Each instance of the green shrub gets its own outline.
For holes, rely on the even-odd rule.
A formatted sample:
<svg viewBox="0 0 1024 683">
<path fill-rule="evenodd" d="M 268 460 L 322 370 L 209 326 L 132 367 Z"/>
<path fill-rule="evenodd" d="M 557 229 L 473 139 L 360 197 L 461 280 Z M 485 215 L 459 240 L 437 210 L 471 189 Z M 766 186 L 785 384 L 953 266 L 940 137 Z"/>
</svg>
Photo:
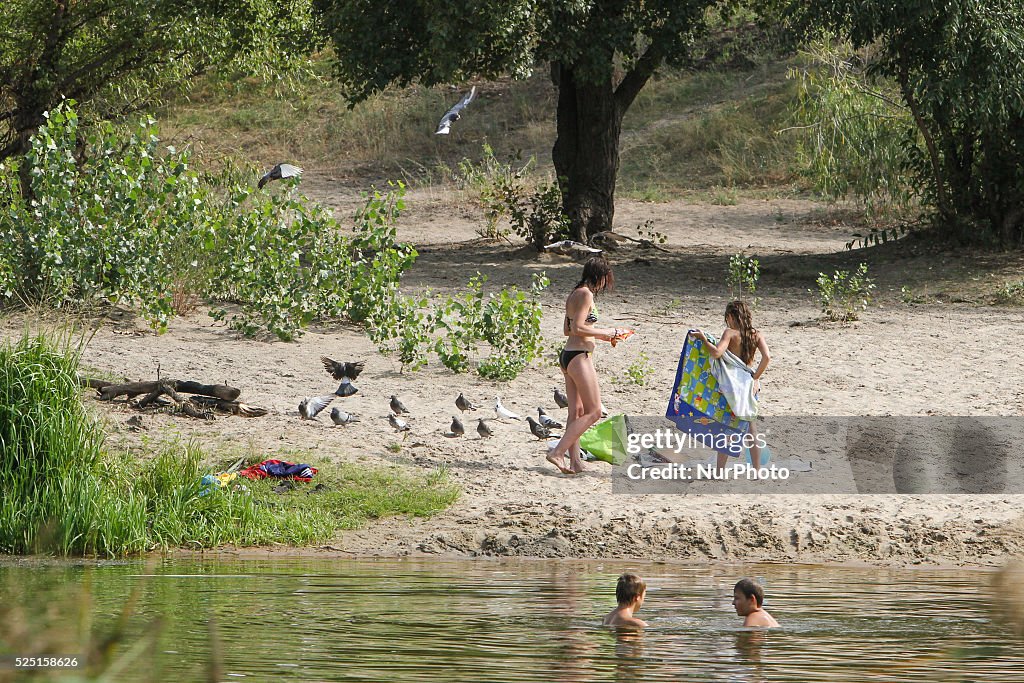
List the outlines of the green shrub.
<svg viewBox="0 0 1024 683">
<path fill-rule="evenodd" d="M 31 165 L 31 200 L 25 200 L 15 166 L 0 164 L 0 301 L 36 302 L 59 307 L 105 301 L 137 305 L 154 327 L 164 329 L 182 298 L 183 282 L 192 290 L 191 296 L 215 302 L 209 313 L 247 335 L 265 329 L 283 339 L 294 339 L 311 320 L 347 317 L 358 322 L 394 299 L 400 274 L 412 264 L 417 254 L 410 246 L 397 244 L 394 224 L 403 208 L 404 185 L 397 183 L 385 196 L 374 190 L 355 219 L 354 234 L 346 234 L 328 210 L 295 193 L 296 180 L 283 181 L 284 189 L 255 189 L 251 173 L 229 167 L 218 175 L 202 177 L 192 169 L 190 155 L 170 148 L 161 151 L 154 120 L 147 117 L 128 133 L 105 123 L 87 132 L 80 131 L 72 102 L 50 112 L 47 123 L 33 139 L 31 152 L 20 162 Z M 238 311 L 230 315 L 218 302 L 236 303 Z M 84 162 L 76 157 L 80 139 L 84 145 Z"/>
<path fill-rule="evenodd" d="M 613 381 L 617 383 L 626 383 L 638 386 L 645 386 L 653 373 L 653 367 L 648 356 L 644 351 L 640 351 L 638 357 L 626 367 L 622 376 L 613 378 Z"/>
<path fill-rule="evenodd" d="M 731 297 L 736 299 L 748 294 L 756 304 L 755 292 L 760 272 L 758 259 L 740 254 L 735 254 L 730 258 L 727 282 Z"/>
<path fill-rule="evenodd" d="M 1007 304 L 1024 304 L 1024 280 L 1014 282 L 1006 282 L 1003 286 L 997 293 L 996 298 L 997 302 Z"/>
<path fill-rule="evenodd" d="M 432 302 L 427 298 L 417 299 L 401 296 L 374 316 L 369 327 L 371 337 L 383 355 L 397 355 L 404 369 L 418 369 L 428 362 L 427 353 L 433 351 L 444 366 L 455 372 L 466 372 L 482 346 L 487 346 L 491 353 L 477 362 L 477 373 L 486 378 L 496 380 L 511 380 L 543 352 L 540 324 L 543 315 L 539 300 L 540 294 L 550 281 L 543 274 L 534 276 L 528 293 L 511 286 L 485 296 L 482 289 L 488 278 L 478 273 L 468 284 L 466 293 L 445 297 Z"/>
<path fill-rule="evenodd" d="M 480 323 L 480 337 L 490 345 L 491 354 L 479 363 L 478 372 L 483 378 L 507 381 L 514 379 L 527 365 L 544 352 L 540 327 L 543 314 L 538 295 L 551 283 L 546 276 L 534 274 L 529 294 L 514 287 L 504 289 L 496 296 L 492 294 L 484 308 Z"/>
<path fill-rule="evenodd" d="M 850 321 L 858 319 L 859 312 L 867 309 L 871 299 L 871 293 L 875 286 L 873 280 L 867 276 L 868 268 L 867 263 L 861 263 L 858 268 L 852 275 L 847 271 L 837 271 L 830 277 L 820 272 L 817 281 L 821 309 L 828 319 L 834 321 Z"/>
</svg>

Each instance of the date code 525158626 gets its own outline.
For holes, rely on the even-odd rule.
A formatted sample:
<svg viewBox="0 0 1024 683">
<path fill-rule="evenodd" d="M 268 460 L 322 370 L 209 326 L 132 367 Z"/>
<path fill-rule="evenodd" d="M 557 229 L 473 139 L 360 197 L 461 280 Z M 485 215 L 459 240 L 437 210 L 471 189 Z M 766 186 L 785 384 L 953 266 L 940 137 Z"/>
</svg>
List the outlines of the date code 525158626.
<svg viewBox="0 0 1024 683">
<path fill-rule="evenodd" d="M 84 658 L 80 656 L 32 656 L 0 655 L 0 669 L 32 669 L 55 668 L 65 669 L 78 668 L 84 663 Z"/>
</svg>

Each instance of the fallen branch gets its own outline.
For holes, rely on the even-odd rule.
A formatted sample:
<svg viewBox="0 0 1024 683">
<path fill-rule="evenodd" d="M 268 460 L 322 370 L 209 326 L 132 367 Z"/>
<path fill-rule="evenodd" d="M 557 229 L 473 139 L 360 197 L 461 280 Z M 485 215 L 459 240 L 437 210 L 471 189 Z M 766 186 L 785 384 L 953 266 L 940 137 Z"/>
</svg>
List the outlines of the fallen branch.
<svg viewBox="0 0 1024 683">
<path fill-rule="evenodd" d="M 206 385 L 191 381 L 170 380 L 163 382 L 172 390 L 170 391 L 208 396 L 228 401 L 236 401 L 242 390 L 225 385 Z M 119 384 L 106 383 L 97 387 L 98 396 L 100 400 L 108 401 L 123 395 L 131 398 L 143 394 L 152 394 L 161 384 L 155 381 Z M 86 380 L 90 382 L 98 382 L 94 380 Z"/>
<path fill-rule="evenodd" d="M 210 408 L 214 408 L 220 411 L 244 417 L 257 417 L 265 415 L 269 412 L 267 408 L 252 406 L 236 401 L 230 401 L 204 396 L 194 396 L 190 398 L 190 402 L 199 406 Z"/>
</svg>

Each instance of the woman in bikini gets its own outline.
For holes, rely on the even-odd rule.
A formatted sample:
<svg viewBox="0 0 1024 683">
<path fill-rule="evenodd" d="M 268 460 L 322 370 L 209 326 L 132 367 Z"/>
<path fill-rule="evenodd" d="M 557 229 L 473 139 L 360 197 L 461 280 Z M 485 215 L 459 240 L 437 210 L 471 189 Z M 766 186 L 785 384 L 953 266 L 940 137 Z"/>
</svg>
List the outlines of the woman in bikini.
<svg viewBox="0 0 1024 683">
<path fill-rule="evenodd" d="M 612 342 L 621 338 L 623 331 L 616 329 L 599 329 L 592 326 L 598 321 L 593 311 L 595 294 L 612 287 L 614 278 L 610 265 L 603 257 L 593 257 L 586 262 L 581 278 L 566 301 L 566 313 L 562 332 L 569 338 L 559 358 L 559 364 L 565 377 L 568 402 L 568 415 L 564 433 L 557 445 L 550 449 L 546 459 L 565 474 L 575 474 L 583 471 L 579 439 L 583 433 L 601 418 L 601 398 L 596 374 L 591 357 L 595 348 L 595 339 Z M 567 452 L 570 458 L 570 468 L 564 467 L 564 459 Z"/>
</svg>

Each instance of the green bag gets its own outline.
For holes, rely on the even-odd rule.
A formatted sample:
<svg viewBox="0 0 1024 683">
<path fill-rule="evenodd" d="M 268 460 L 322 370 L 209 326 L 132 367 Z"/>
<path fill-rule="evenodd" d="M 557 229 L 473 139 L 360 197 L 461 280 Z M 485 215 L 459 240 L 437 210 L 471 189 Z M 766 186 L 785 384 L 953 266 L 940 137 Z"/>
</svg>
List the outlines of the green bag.
<svg viewBox="0 0 1024 683">
<path fill-rule="evenodd" d="M 580 438 L 580 445 L 582 449 L 588 452 L 597 459 L 616 465 L 622 464 L 626 460 L 627 450 L 627 431 L 625 418 L 624 414 L 618 414 L 594 425 L 585 432 Z"/>
</svg>

